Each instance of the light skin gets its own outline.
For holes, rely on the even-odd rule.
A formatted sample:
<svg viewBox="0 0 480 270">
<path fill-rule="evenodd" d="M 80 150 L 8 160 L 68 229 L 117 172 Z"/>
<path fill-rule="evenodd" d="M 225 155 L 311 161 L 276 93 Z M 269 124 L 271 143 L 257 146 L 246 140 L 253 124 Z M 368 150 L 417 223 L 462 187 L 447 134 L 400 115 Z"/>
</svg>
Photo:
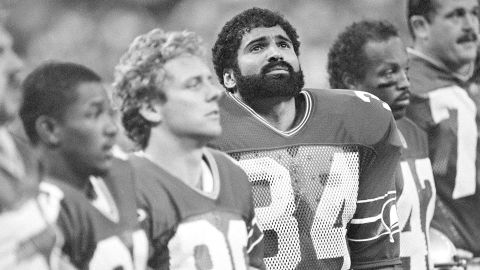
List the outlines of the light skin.
<svg viewBox="0 0 480 270">
<path fill-rule="evenodd" d="M 402 118 L 405 114 L 406 108 L 409 104 L 409 89 L 410 85 L 407 77 L 408 61 L 408 57 L 404 45 L 399 37 L 393 37 L 387 40 L 379 42 L 375 41 L 370 41 L 365 44 L 363 52 L 366 60 L 364 64 L 364 77 L 359 79 L 353 78 L 347 76 L 344 83 L 351 89 L 355 89 L 372 93 L 390 106 L 393 114 L 396 120 Z"/>
<path fill-rule="evenodd" d="M 4 124 L 7 121 L 13 119 L 17 112 L 21 102 L 22 94 L 20 83 L 19 73 L 23 68 L 23 63 L 18 56 L 12 49 L 12 38 L 0 25 L 0 124 Z"/>
<path fill-rule="evenodd" d="M 272 27 L 261 27 L 255 28 L 245 34 L 239 47 L 237 59 L 240 71 L 243 76 L 260 74 L 263 67 L 272 61 L 281 59 L 290 64 L 295 72 L 300 71 L 300 66 L 298 57 L 295 52 L 291 41 L 286 33 L 279 25 Z M 270 98 L 257 99 L 249 104 L 254 110 L 268 121 L 272 125 L 278 129 L 284 131 L 290 129 L 294 124 L 296 117 L 296 107 L 294 97 L 272 97 Z M 227 88 L 235 87 L 235 75 L 231 69 L 224 72 L 224 83 Z M 289 74 L 287 69 L 281 67 L 270 69 L 265 76 L 284 76 Z M 236 90 L 235 95 L 241 99 L 240 93 Z"/>
<path fill-rule="evenodd" d="M 84 189 L 90 175 L 102 175 L 108 172 L 113 159 L 112 150 L 117 132 L 110 101 L 104 88 L 99 82 L 85 82 L 79 84 L 76 89 L 76 100 L 68 106 L 61 120 L 48 116 L 40 116 L 36 122 L 36 127 L 41 139 L 41 152 L 46 163 L 48 173 L 55 177 L 69 181 L 80 189 Z"/>
<path fill-rule="evenodd" d="M 170 173 L 191 186 L 196 186 L 201 176 L 201 165 L 204 147 L 207 142 L 221 134 L 221 130 L 218 101 L 223 91 L 214 82 L 213 76 L 209 68 L 203 59 L 197 56 L 183 55 L 168 61 L 164 67 L 167 77 L 162 89 L 166 97 L 166 101 L 156 100 L 144 105 L 140 111 L 143 117 L 158 124 L 152 128 L 148 145 L 144 152 L 150 159 Z"/>
<path fill-rule="evenodd" d="M 442 63 L 453 72 L 462 74 L 466 73 L 475 59 L 477 52 L 479 28 L 478 11 L 478 0 L 437 0 L 438 8 L 432 15 L 430 23 L 423 16 L 413 16 L 410 20 L 415 36 L 415 41 L 414 48 L 437 61 Z M 472 37 L 476 35 L 477 41 Z"/>
</svg>

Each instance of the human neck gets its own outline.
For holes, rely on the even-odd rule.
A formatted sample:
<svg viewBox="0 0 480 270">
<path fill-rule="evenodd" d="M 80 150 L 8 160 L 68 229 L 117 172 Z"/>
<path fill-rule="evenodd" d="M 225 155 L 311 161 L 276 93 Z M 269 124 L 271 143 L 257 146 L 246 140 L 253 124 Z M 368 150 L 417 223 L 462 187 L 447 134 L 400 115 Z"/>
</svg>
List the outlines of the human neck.
<svg viewBox="0 0 480 270">
<path fill-rule="evenodd" d="M 436 66 L 453 74 L 461 77 L 470 76 L 473 71 L 473 61 L 464 63 L 452 62 L 446 62 L 439 57 L 429 52 L 429 51 L 426 47 L 419 44 L 414 45 L 415 52 L 420 53 L 420 57 L 424 58 Z"/>
<path fill-rule="evenodd" d="M 56 179 L 69 184 L 73 186 L 77 189 L 83 192 L 87 191 L 89 180 L 89 175 L 81 175 L 77 173 L 72 169 L 70 164 L 62 156 L 58 151 L 43 148 L 40 152 L 40 157 L 45 170 L 46 174 Z"/>
<path fill-rule="evenodd" d="M 179 138 L 170 134 L 154 128 L 151 132 L 148 146 L 144 151 L 147 158 L 160 167 L 186 184 L 192 187 L 196 187 L 201 179 L 202 168 L 201 165 L 203 154 L 205 144 L 189 138 Z"/>
<path fill-rule="evenodd" d="M 265 119 L 268 123 L 274 127 L 279 130 L 284 131 L 291 129 L 296 123 L 299 114 L 296 102 L 295 97 L 278 97 L 257 99 L 246 103 L 239 94 L 239 92 L 235 93 L 236 97 L 243 101 L 257 113 Z"/>
</svg>

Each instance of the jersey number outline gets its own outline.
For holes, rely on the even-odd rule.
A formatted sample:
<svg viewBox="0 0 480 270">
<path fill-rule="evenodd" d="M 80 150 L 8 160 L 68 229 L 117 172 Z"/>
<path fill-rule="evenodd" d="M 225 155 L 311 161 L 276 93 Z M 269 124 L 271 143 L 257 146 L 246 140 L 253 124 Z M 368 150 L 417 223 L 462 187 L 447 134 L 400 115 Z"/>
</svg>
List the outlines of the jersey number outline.
<svg viewBox="0 0 480 270">
<path fill-rule="evenodd" d="M 407 243 L 400 246 L 400 256 L 410 258 L 410 264 L 412 269 L 428 269 L 424 258 L 428 255 L 427 235 L 430 222 L 433 216 L 435 191 L 434 180 L 431 164 L 429 158 L 415 159 L 415 171 L 419 181 L 419 187 L 416 186 L 414 176 L 410 166 L 407 161 L 401 161 L 400 164 L 404 186 L 402 194 L 398 199 L 398 213 L 401 232 L 400 238 L 401 243 Z M 423 190 L 427 188 L 427 182 L 431 192 L 431 196 L 425 209 L 421 209 L 420 200 L 418 195 L 417 188 L 421 188 Z M 421 215 L 425 215 L 425 224 L 422 224 Z M 407 231 L 402 231 L 407 225 L 411 229 Z"/>
<path fill-rule="evenodd" d="M 456 110 L 457 114 L 457 154 L 455 184 L 452 196 L 454 200 L 475 194 L 476 190 L 476 162 L 477 140 L 478 136 L 477 132 L 476 115 L 476 106 L 466 92 L 466 91 L 457 86 L 453 86 L 436 90 L 429 93 L 429 98 L 432 117 L 436 124 L 451 117 L 449 110 Z"/>
<path fill-rule="evenodd" d="M 294 216 L 295 207 L 288 207 L 294 204 L 294 194 L 289 171 L 279 163 L 270 157 L 239 160 L 240 165 L 248 173 L 251 182 L 254 177 L 250 177 L 254 174 L 266 174 L 271 176 L 270 185 L 271 202 L 269 206 L 255 208 L 256 215 L 259 221 L 259 226 L 264 230 L 274 230 L 278 236 L 278 252 L 275 256 L 264 259 L 267 269 L 295 269 L 301 260 L 300 245 L 300 239 L 298 227 L 298 222 Z M 342 181 L 342 185 L 334 187 L 326 185 L 316 207 L 313 223 L 310 229 L 310 235 L 322 235 L 313 242 L 317 259 L 328 259 L 340 257 L 344 258 L 343 269 L 348 269 L 350 265 L 350 260 L 346 238 L 346 231 L 345 224 L 352 218 L 352 214 L 344 210 L 342 203 L 351 195 L 356 199 L 358 188 L 346 194 L 344 185 L 346 181 Z M 356 174 L 358 183 L 358 166 L 354 172 L 352 167 L 345 168 L 345 159 L 357 159 L 355 163 L 358 164 L 358 153 L 334 153 L 327 183 L 335 176 L 347 174 Z M 321 237 L 326 231 L 335 237 Z M 290 230 L 279 230 L 278 227 L 286 227 Z M 343 225 L 337 226 L 338 218 Z M 345 198 L 339 198 L 338 194 L 345 195 Z M 335 239 L 335 244 L 328 242 Z M 332 248 L 327 251 L 325 247 Z"/>
</svg>

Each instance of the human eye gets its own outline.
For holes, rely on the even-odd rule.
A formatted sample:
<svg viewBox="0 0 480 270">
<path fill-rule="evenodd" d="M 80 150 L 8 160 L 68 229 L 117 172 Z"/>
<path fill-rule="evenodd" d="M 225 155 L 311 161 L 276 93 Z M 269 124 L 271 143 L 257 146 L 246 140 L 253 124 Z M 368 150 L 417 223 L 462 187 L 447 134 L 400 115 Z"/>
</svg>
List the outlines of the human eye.
<svg viewBox="0 0 480 270">
<path fill-rule="evenodd" d="M 261 51 L 264 47 L 264 45 L 260 43 L 258 43 L 253 45 L 252 45 L 249 50 L 249 52 L 257 52 Z"/>
<path fill-rule="evenodd" d="M 285 41 L 281 41 L 279 44 L 279 47 L 288 49 L 291 48 L 291 44 L 289 42 Z"/>
<path fill-rule="evenodd" d="M 471 12 L 472 14 L 473 15 L 477 17 L 478 17 L 479 13 L 479 8 L 477 7 L 471 10 L 473 11 Z"/>
<path fill-rule="evenodd" d="M 392 68 L 388 68 L 390 69 L 387 69 L 382 72 L 382 76 L 387 79 L 392 79 L 394 74 L 395 74 L 395 70 Z"/>
<path fill-rule="evenodd" d="M 449 18 L 460 18 L 464 16 L 465 16 L 466 13 L 464 9 L 457 9 L 455 10 L 450 13 L 448 13 L 446 17 Z"/>
<path fill-rule="evenodd" d="M 194 78 L 190 80 L 189 80 L 186 85 L 186 88 L 189 89 L 194 89 L 198 88 L 198 87 L 200 84 L 200 79 L 198 78 Z"/>
</svg>

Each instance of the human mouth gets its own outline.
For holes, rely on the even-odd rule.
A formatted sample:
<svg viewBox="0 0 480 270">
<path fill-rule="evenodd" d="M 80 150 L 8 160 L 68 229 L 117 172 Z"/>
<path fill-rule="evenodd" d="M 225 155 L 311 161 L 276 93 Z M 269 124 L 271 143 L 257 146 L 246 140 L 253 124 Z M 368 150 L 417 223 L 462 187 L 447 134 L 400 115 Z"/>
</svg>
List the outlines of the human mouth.
<svg viewBox="0 0 480 270">
<path fill-rule="evenodd" d="M 263 72 L 261 73 L 268 75 L 279 75 L 290 74 L 291 70 L 293 70 L 288 63 L 284 62 L 273 62 L 268 64 L 263 68 Z"/>
<path fill-rule="evenodd" d="M 410 103 L 410 93 L 408 92 L 406 92 L 400 96 L 395 100 L 394 104 L 392 104 L 392 109 L 403 108 L 409 105 Z"/>
<path fill-rule="evenodd" d="M 476 33 L 470 32 L 471 33 L 467 33 L 460 37 L 457 41 L 457 43 L 461 44 L 468 43 L 476 43 L 478 37 Z"/>
<path fill-rule="evenodd" d="M 20 72 L 12 72 L 7 75 L 7 82 L 10 89 L 15 90 L 20 88 L 21 86 L 21 79 L 19 73 Z"/>
<path fill-rule="evenodd" d="M 111 160 L 113 157 L 114 156 L 113 151 L 114 144 L 112 143 L 108 143 L 103 146 L 104 156 L 106 160 Z"/>
<path fill-rule="evenodd" d="M 265 73 L 268 74 L 274 75 L 277 74 L 289 74 L 289 72 L 288 68 L 281 66 L 277 66 L 275 67 L 270 69 Z"/>
</svg>

